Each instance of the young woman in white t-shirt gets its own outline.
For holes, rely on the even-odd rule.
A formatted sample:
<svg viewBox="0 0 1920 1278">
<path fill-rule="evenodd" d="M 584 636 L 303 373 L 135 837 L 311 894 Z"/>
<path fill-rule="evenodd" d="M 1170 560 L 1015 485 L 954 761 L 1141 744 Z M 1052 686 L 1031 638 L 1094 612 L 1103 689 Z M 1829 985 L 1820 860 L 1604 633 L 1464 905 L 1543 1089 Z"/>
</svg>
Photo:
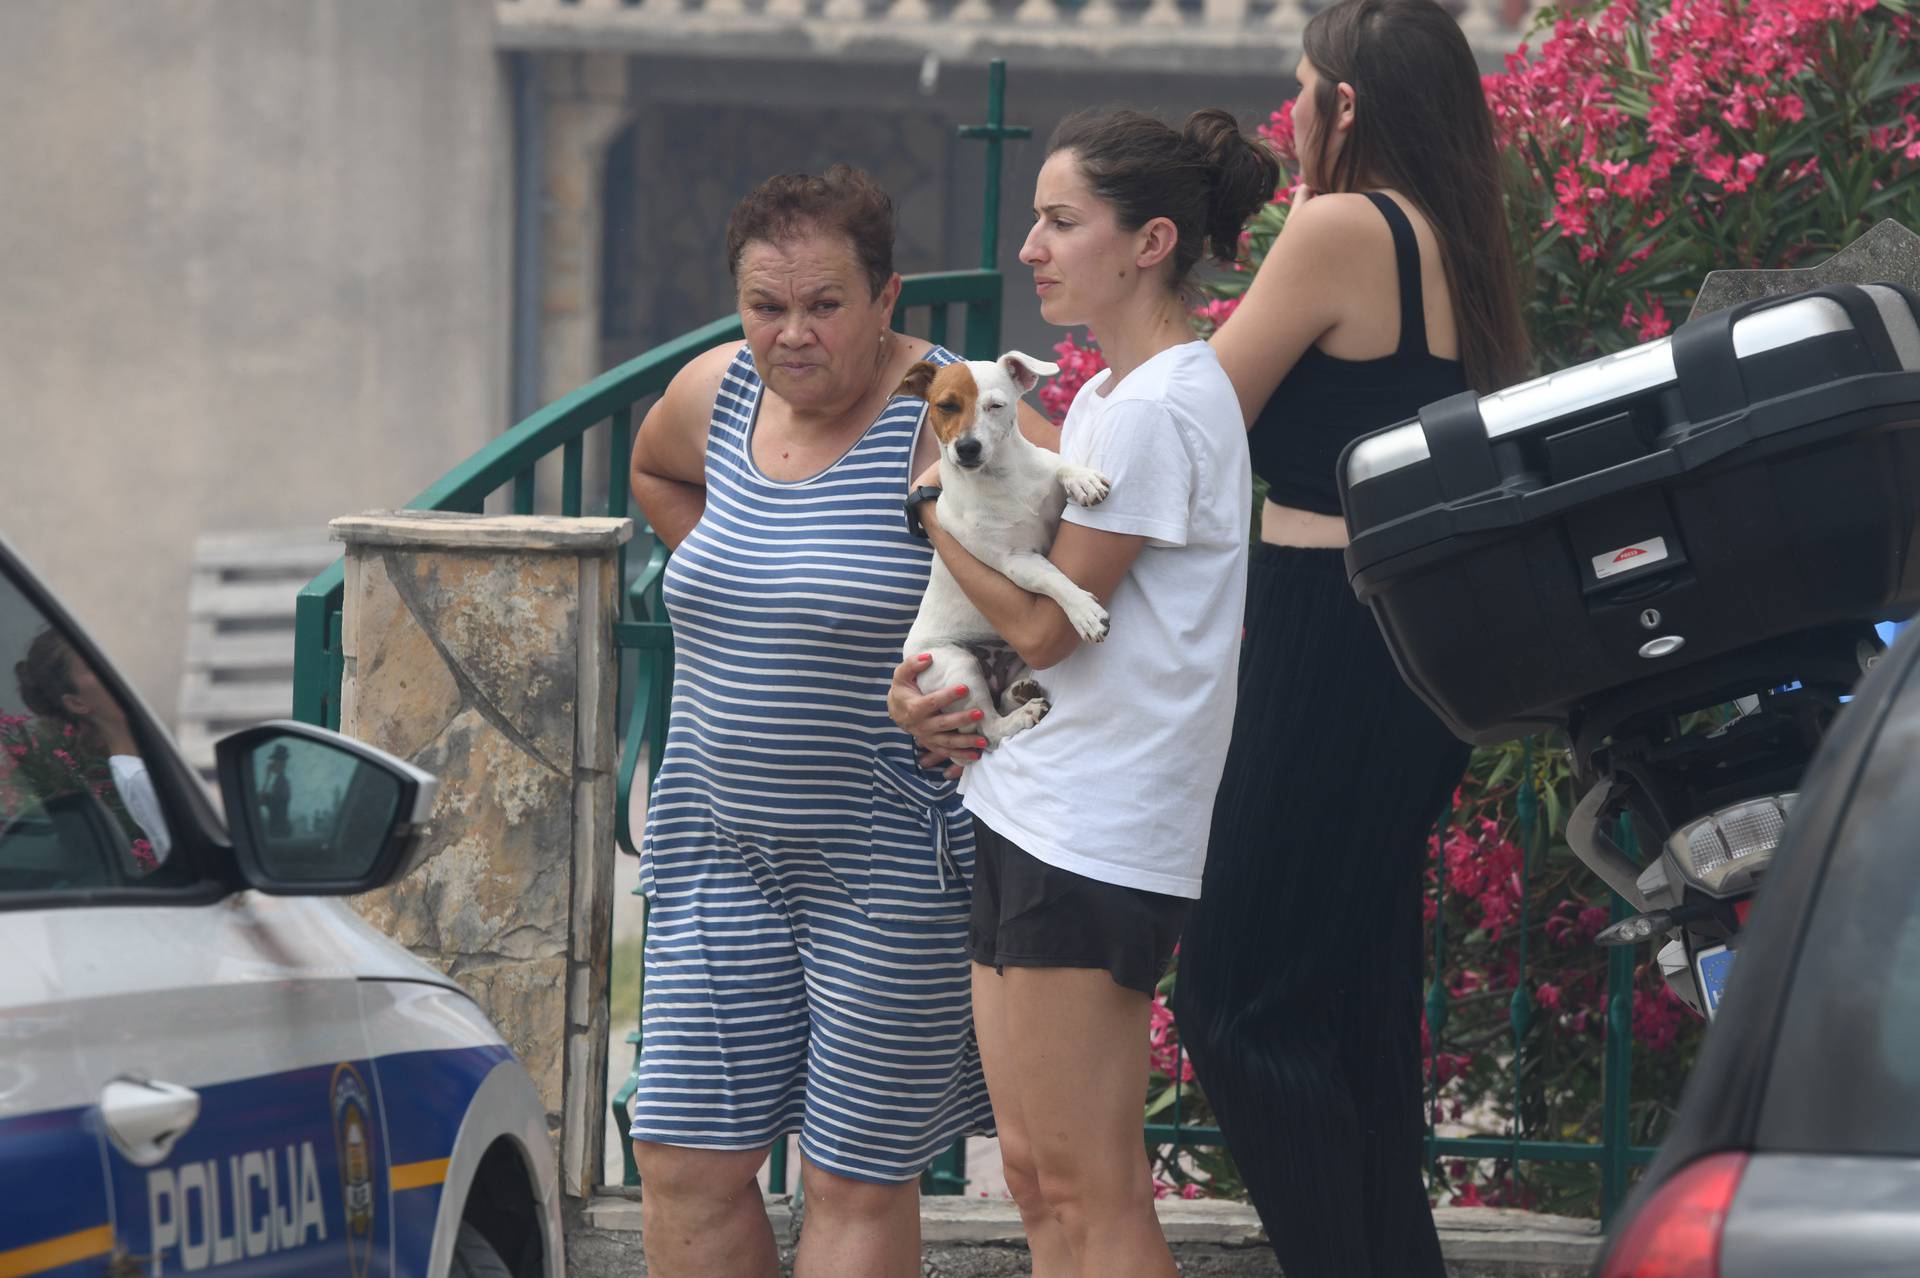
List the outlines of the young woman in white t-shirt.
<svg viewBox="0 0 1920 1278">
<path fill-rule="evenodd" d="M 1195 340 L 1182 287 L 1205 247 L 1231 262 L 1245 221 L 1274 191 L 1277 163 L 1222 110 L 1203 110 L 1178 131 L 1137 111 L 1086 112 L 1060 125 L 1037 183 L 1034 226 L 1019 256 L 1033 271 L 1043 316 L 1057 325 L 1090 327 L 1111 367 L 1082 387 L 1063 424 L 1061 453 L 1110 477 L 1112 494 L 1097 507 L 1069 506 L 1050 560 L 1105 603 L 1112 621 L 1104 644 L 1082 644 L 1060 608 L 981 565 L 939 527 L 937 501 L 921 509 L 936 549 L 968 595 L 1036 671 L 1053 707 L 1043 721 L 981 758 L 945 693 L 918 694 L 916 660 L 902 665 L 889 708 L 932 754 L 969 763 L 961 787 L 978 835 L 971 934 L 975 1018 L 1007 1179 L 1029 1235 L 1036 1278 L 1169 1278 L 1177 1272 L 1159 1227 L 1141 1133 L 1151 992 L 1167 965 L 1189 902 L 1199 895 L 1211 810 L 1231 732 L 1247 565 L 1251 481 L 1243 417 L 1233 388 L 1207 343 Z"/>
</svg>

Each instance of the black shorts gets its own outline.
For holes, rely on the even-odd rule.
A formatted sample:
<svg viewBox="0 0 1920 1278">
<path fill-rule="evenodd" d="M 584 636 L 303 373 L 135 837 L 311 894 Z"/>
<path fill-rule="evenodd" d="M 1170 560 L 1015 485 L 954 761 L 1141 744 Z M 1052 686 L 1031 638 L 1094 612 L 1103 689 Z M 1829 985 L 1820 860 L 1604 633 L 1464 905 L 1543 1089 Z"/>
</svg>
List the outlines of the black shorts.
<svg viewBox="0 0 1920 1278">
<path fill-rule="evenodd" d="M 1168 967 L 1190 904 L 1188 899 L 1104 882 L 1047 864 L 998 835 L 975 816 L 976 854 L 969 943 L 973 961 L 999 969 L 1009 966 L 1105 969 L 1120 986 L 1151 994 Z"/>
</svg>

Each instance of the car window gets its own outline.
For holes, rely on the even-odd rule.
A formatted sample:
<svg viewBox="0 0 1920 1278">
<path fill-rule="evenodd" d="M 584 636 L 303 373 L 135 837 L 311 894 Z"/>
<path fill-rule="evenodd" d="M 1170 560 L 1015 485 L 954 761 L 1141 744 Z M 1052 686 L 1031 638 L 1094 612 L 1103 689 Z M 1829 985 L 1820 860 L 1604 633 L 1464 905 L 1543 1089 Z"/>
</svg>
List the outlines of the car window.
<svg viewBox="0 0 1920 1278">
<path fill-rule="evenodd" d="M 1874 749 L 1882 757 L 1869 766 L 1825 868 L 1791 979 L 1758 1133 L 1764 1147 L 1798 1151 L 1920 1156 L 1920 843 L 1911 832 L 1920 827 L 1920 795 L 1905 778 L 1916 744 L 1890 726 Z"/>
<path fill-rule="evenodd" d="M 149 772 L 130 714 L 64 632 L 5 576 L 0 574 L 0 894 L 47 893 L 136 885 L 153 886 L 190 882 L 194 877 L 183 857 L 176 857 L 171 823 Z"/>
</svg>

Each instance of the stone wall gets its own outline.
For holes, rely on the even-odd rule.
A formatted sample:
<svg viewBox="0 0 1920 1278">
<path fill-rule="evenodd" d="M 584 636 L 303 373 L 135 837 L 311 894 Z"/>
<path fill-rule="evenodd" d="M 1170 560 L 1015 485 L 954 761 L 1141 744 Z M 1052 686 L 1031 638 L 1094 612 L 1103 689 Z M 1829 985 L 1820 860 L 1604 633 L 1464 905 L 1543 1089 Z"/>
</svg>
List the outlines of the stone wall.
<svg viewBox="0 0 1920 1278">
<path fill-rule="evenodd" d="M 473 516 L 407 511 L 337 519 L 331 528 L 347 545 L 341 731 L 405 758 L 441 778 L 431 828 L 394 884 L 352 902 L 370 922 L 455 979 L 477 999 L 530 1073 L 546 1105 L 561 1160 L 562 1188 L 576 1197 L 590 1192 L 601 1168 L 615 788 L 614 651 L 617 548 L 632 534 L 629 520 Z"/>
</svg>

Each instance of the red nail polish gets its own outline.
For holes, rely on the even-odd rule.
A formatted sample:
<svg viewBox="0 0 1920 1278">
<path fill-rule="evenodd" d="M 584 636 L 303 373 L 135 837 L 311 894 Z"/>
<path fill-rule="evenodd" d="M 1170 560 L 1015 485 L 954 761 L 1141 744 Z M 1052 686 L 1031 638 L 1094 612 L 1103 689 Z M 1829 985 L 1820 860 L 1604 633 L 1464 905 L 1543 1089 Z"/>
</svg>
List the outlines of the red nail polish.
<svg viewBox="0 0 1920 1278">
<path fill-rule="evenodd" d="M 957 688 L 957 693 L 962 696 L 967 695 L 969 690 L 966 685 L 959 685 Z"/>
<path fill-rule="evenodd" d="M 984 711 L 976 709 L 970 713 L 970 718 L 975 721 L 981 720 L 984 716 Z"/>
<path fill-rule="evenodd" d="M 989 744 L 984 738 L 976 740 L 976 746 L 983 749 Z"/>
</svg>

